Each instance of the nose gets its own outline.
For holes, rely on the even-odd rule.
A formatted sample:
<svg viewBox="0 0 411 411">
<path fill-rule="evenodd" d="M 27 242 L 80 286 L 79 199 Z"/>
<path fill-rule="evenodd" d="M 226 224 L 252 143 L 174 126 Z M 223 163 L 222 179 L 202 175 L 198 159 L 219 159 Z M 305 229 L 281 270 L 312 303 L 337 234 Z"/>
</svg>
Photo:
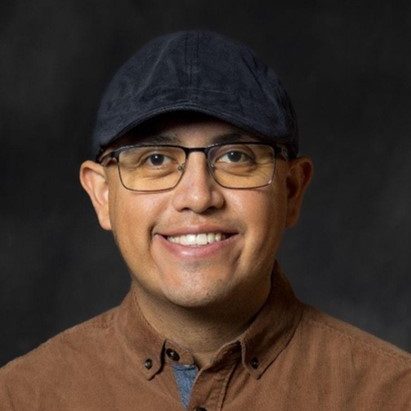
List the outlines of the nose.
<svg viewBox="0 0 411 411">
<path fill-rule="evenodd" d="M 224 196 L 221 188 L 214 180 L 208 169 L 206 157 L 202 152 L 191 152 L 187 159 L 184 172 L 178 184 L 173 191 L 173 204 L 175 209 L 179 211 L 190 210 L 198 214 L 202 214 L 211 209 L 219 209 L 223 207 L 224 203 Z"/>
</svg>

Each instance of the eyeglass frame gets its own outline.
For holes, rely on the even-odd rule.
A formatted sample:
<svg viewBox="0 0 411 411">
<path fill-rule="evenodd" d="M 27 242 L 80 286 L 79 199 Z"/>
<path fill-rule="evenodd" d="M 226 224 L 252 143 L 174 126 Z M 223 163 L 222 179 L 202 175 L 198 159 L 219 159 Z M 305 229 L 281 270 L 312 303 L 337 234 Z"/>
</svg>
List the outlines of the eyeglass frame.
<svg viewBox="0 0 411 411">
<path fill-rule="evenodd" d="M 193 152 L 202 152 L 205 156 L 209 173 L 217 184 L 224 188 L 242 190 L 249 189 L 253 189 L 265 187 L 272 183 L 275 171 L 275 167 L 274 167 L 272 176 L 267 183 L 259 186 L 247 187 L 228 187 L 221 184 L 216 178 L 212 170 L 216 167 L 210 163 L 208 155 L 209 151 L 216 147 L 228 145 L 242 144 L 263 145 L 273 148 L 274 152 L 274 158 L 282 157 L 283 159 L 287 161 L 293 158 L 291 153 L 287 146 L 282 144 L 257 141 L 242 141 L 234 142 L 227 142 L 215 143 L 205 147 L 188 147 L 172 144 L 137 144 L 125 145 L 115 149 L 106 154 L 97 156 L 96 161 L 104 167 L 108 166 L 111 161 L 116 161 L 119 178 L 124 188 L 130 191 L 136 192 L 147 193 L 162 192 L 174 189 L 180 183 L 185 171 L 185 165 L 188 159 L 189 154 Z M 120 169 L 120 164 L 119 157 L 122 152 L 133 148 L 146 147 L 163 147 L 161 146 L 182 149 L 185 154 L 185 161 L 179 168 L 182 166 L 182 171 L 180 176 L 176 183 L 171 187 L 163 189 L 153 190 L 141 190 L 131 189 L 126 186 L 123 181 Z"/>
</svg>

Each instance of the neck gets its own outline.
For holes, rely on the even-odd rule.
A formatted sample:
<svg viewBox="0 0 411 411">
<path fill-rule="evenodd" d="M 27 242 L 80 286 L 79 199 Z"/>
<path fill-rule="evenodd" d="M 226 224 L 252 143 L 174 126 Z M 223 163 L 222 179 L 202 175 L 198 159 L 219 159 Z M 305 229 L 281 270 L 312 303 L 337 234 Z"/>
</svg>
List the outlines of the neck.
<svg viewBox="0 0 411 411">
<path fill-rule="evenodd" d="M 133 283 L 134 290 L 141 312 L 150 325 L 161 335 L 190 351 L 193 355 L 197 365 L 201 368 L 209 364 L 214 356 L 221 347 L 239 337 L 248 327 L 268 297 L 269 287 L 265 287 L 264 291 L 258 294 L 253 291 L 253 298 L 242 298 L 237 301 L 209 307 L 183 307 L 147 294 L 138 284 Z"/>
</svg>

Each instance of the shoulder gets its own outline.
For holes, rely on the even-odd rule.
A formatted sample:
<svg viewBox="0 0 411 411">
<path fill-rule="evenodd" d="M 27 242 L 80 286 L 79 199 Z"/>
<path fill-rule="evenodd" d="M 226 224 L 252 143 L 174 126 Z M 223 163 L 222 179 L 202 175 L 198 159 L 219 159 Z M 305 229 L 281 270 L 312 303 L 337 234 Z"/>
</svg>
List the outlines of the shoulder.
<svg viewBox="0 0 411 411">
<path fill-rule="evenodd" d="M 411 355 L 403 350 L 364 331 L 356 327 L 322 312 L 310 306 L 306 306 L 304 312 L 301 323 L 303 331 L 311 335 L 316 341 L 316 337 L 323 337 L 324 341 L 328 341 L 331 349 L 336 349 L 341 350 L 345 349 L 364 357 L 364 359 L 381 360 L 393 366 L 406 367 L 411 367 Z"/>
<path fill-rule="evenodd" d="M 296 336 L 297 342 L 304 353 L 304 358 L 310 368 L 316 370 L 318 376 L 326 376 L 325 381 L 334 380 L 335 386 L 345 395 L 350 394 L 360 404 L 385 404 L 390 407 L 411 403 L 411 355 L 389 343 L 382 340 L 347 323 L 325 314 L 314 308 L 306 306 Z"/>
<path fill-rule="evenodd" d="M 112 309 L 89 320 L 68 329 L 53 337 L 28 353 L 11 361 L 0 369 L 0 388 L 8 381 L 15 382 L 20 384 L 34 376 L 36 381 L 40 381 L 44 375 L 48 379 L 53 376 L 57 377 L 59 373 L 67 372 L 67 367 L 73 367 L 73 364 L 79 364 L 83 363 L 95 348 L 99 341 L 103 341 L 110 331 L 113 325 L 113 319 L 116 314 L 117 308 Z M 20 381 L 14 381 L 16 377 Z"/>
<path fill-rule="evenodd" d="M 98 377 L 99 370 L 95 367 L 96 359 L 104 358 L 105 352 L 110 348 L 110 344 L 115 344 L 113 336 L 114 319 L 118 311 L 117 307 L 85 322 L 68 329 L 45 342 L 30 352 L 10 362 L 0 369 L 0 399 L 1 409 L 52 409 L 58 405 L 64 403 L 66 394 L 72 391 L 79 392 L 79 383 L 93 381 Z"/>
</svg>

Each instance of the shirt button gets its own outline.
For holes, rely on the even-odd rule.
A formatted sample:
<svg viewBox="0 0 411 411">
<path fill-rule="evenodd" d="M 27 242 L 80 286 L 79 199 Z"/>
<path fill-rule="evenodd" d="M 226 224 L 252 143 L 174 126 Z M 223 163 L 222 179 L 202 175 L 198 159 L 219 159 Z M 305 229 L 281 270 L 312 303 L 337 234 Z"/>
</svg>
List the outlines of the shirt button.
<svg viewBox="0 0 411 411">
<path fill-rule="evenodd" d="M 144 367 L 147 369 L 151 369 L 153 364 L 152 360 L 149 358 L 147 359 L 146 359 L 144 363 Z"/>
<path fill-rule="evenodd" d="M 253 357 L 250 362 L 250 364 L 252 368 L 257 369 L 260 364 L 258 359 L 255 357 Z"/>
<path fill-rule="evenodd" d="M 166 350 L 166 354 L 171 360 L 175 361 L 179 361 L 180 357 L 178 353 L 172 349 L 171 350 L 170 348 Z"/>
</svg>

